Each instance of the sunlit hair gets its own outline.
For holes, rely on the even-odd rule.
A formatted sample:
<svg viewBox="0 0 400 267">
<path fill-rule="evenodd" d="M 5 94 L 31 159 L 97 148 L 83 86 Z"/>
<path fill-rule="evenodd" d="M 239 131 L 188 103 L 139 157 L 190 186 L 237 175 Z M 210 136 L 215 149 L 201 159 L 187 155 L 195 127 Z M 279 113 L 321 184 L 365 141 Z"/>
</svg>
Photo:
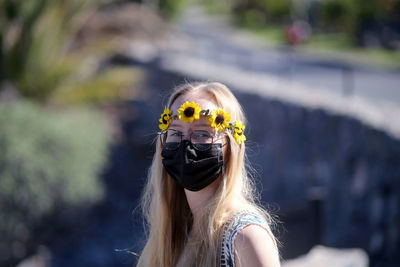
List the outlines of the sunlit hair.
<svg viewBox="0 0 400 267">
<path fill-rule="evenodd" d="M 162 148 L 158 139 L 155 153 L 149 172 L 148 181 L 142 197 L 142 207 L 149 231 L 148 240 L 141 254 L 137 266 L 161 266 L 165 267 L 176 266 L 183 249 L 186 245 L 185 256 L 191 262 L 184 266 L 219 266 L 220 239 L 223 224 L 239 211 L 248 210 L 255 212 L 264 217 L 267 223 L 271 222 L 269 214 L 255 203 L 253 186 L 246 169 L 245 158 L 245 143 L 237 144 L 231 133 L 227 133 L 229 145 L 224 158 L 225 163 L 224 174 L 221 178 L 214 198 L 204 207 L 199 215 L 200 220 L 194 224 L 192 216 L 183 188 L 169 177 L 162 164 L 161 152 Z M 210 83 L 188 83 L 178 86 L 169 98 L 168 107 L 170 107 L 178 97 L 193 92 L 200 93 L 215 103 L 217 107 L 222 108 L 232 116 L 232 120 L 240 120 L 246 123 L 242 108 L 233 94 L 225 85 L 215 82 Z M 191 238 L 188 240 L 188 235 L 191 230 Z"/>
</svg>

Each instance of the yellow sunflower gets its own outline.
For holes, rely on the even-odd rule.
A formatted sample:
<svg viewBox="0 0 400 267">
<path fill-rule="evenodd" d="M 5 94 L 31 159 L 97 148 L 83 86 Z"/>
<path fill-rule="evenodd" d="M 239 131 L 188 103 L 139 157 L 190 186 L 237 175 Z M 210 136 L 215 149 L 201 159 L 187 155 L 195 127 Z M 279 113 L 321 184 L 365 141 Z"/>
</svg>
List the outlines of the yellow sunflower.
<svg viewBox="0 0 400 267">
<path fill-rule="evenodd" d="M 211 121 L 211 127 L 215 128 L 216 132 L 220 131 L 224 131 L 225 129 L 229 128 L 229 123 L 231 119 L 231 115 L 230 114 L 225 112 L 223 109 L 219 108 L 217 110 L 213 110 L 210 118 L 209 119 L 210 123 Z"/>
<path fill-rule="evenodd" d="M 234 133 L 233 135 L 237 143 L 240 144 L 247 140 L 246 139 L 246 138 L 243 132 L 244 132 L 245 127 L 242 123 L 241 121 L 236 121 L 233 127 L 234 127 Z"/>
<path fill-rule="evenodd" d="M 184 104 L 182 104 L 178 110 L 178 118 L 186 123 L 191 122 L 192 122 L 196 119 L 199 119 L 200 117 L 200 113 L 202 109 L 200 108 L 199 104 L 198 104 L 194 102 L 189 103 L 187 100 Z"/>
<path fill-rule="evenodd" d="M 159 128 L 164 131 L 167 129 L 172 121 L 172 112 L 169 108 L 165 108 L 163 113 L 161 115 L 161 119 L 160 117 L 159 122 L 162 124 L 159 124 Z"/>
</svg>

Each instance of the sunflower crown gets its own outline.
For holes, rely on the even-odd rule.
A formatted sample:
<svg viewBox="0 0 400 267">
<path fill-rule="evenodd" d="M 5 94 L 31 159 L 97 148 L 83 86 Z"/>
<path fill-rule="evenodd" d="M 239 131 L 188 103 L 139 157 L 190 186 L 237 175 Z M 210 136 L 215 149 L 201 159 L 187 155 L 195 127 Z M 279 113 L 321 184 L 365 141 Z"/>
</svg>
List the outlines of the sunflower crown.
<svg viewBox="0 0 400 267">
<path fill-rule="evenodd" d="M 177 119 L 181 120 L 186 123 L 191 123 L 196 120 L 200 119 L 200 116 L 204 116 L 209 118 L 210 126 L 214 128 L 216 132 L 221 132 L 226 130 L 230 131 L 238 144 L 243 143 L 246 139 L 244 132 L 245 127 L 240 120 L 231 122 L 231 115 L 220 108 L 210 111 L 209 109 L 203 110 L 198 104 L 194 102 L 190 102 L 186 101 L 186 102 L 182 104 L 178 110 L 178 114 L 173 114 L 169 108 L 165 108 L 159 120 L 159 128 L 163 131 L 167 130 L 172 121 Z"/>
</svg>

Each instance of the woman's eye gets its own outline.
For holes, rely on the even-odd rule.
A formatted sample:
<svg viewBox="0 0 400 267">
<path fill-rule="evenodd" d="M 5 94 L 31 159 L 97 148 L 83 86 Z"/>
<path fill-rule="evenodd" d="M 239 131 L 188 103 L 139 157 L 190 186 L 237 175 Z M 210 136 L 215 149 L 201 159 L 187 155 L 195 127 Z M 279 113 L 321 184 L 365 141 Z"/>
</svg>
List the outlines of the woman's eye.
<svg viewBox="0 0 400 267">
<path fill-rule="evenodd" d="M 210 134 L 204 132 L 200 132 L 198 133 L 194 133 L 194 137 L 197 138 L 206 138 L 210 137 Z"/>
<path fill-rule="evenodd" d="M 182 136 L 182 133 L 174 131 L 173 131 L 171 132 L 170 132 L 169 136 L 178 137 Z"/>
</svg>

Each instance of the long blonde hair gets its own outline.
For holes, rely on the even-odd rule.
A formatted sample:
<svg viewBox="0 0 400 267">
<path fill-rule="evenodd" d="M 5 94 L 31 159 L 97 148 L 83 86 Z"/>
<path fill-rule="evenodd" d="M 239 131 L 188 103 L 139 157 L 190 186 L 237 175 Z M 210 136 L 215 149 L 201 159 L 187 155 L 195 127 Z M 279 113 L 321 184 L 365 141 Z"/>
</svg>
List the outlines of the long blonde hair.
<svg viewBox="0 0 400 267">
<path fill-rule="evenodd" d="M 228 146 L 225 159 L 224 174 L 213 199 L 202 209 L 199 222 L 193 222 L 192 215 L 183 189 L 172 180 L 163 168 L 161 154 L 162 147 L 158 139 L 156 149 L 150 169 L 147 183 L 142 196 L 142 208 L 149 230 L 148 240 L 136 265 L 140 267 L 157 266 L 168 267 L 176 265 L 183 250 L 186 245 L 185 255 L 191 260 L 189 266 L 218 266 L 220 238 L 223 224 L 241 210 L 250 210 L 259 214 L 269 223 L 270 219 L 269 214 L 255 203 L 253 187 L 247 171 L 245 152 L 245 144 L 237 144 L 232 135 L 228 133 Z M 232 121 L 239 120 L 245 123 L 245 117 L 241 106 L 233 94 L 225 85 L 215 82 L 210 83 L 186 83 L 177 87 L 169 98 L 168 107 L 172 105 L 177 98 L 190 92 L 200 92 L 210 97 L 216 105 L 232 115 Z M 190 239 L 187 238 L 190 231 Z"/>
</svg>

